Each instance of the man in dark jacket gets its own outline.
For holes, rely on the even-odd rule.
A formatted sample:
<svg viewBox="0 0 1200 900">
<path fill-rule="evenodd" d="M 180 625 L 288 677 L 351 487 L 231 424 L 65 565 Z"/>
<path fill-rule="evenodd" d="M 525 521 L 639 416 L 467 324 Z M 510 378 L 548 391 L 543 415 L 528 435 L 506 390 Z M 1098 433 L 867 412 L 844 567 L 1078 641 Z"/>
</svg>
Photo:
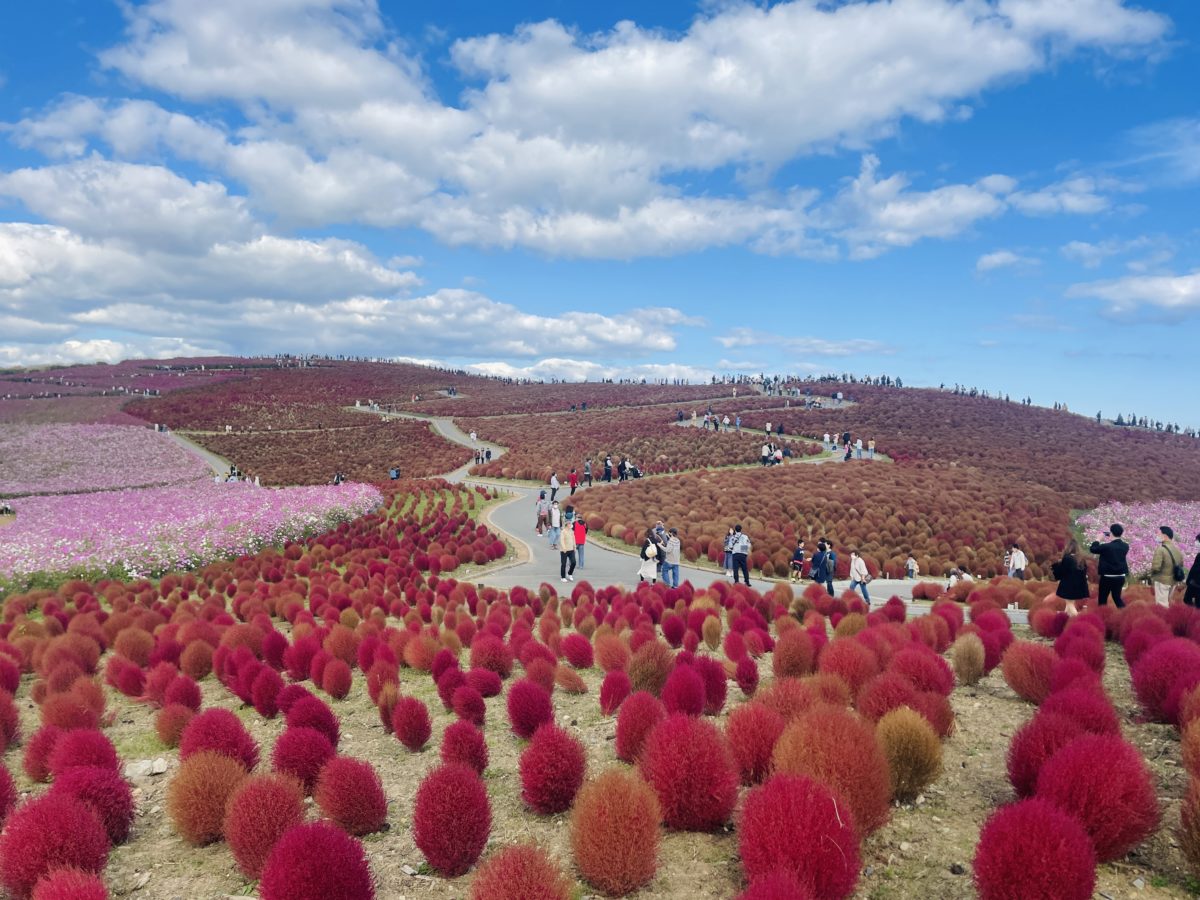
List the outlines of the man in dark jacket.
<svg viewBox="0 0 1200 900">
<path fill-rule="evenodd" d="M 1127 555 L 1130 546 L 1122 539 L 1123 526 L 1117 522 L 1111 526 L 1108 534 L 1112 539 L 1104 544 L 1094 541 L 1089 548 L 1090 552 L 1098 556 L 1098 568 L 1099 582 L 1098 605 L 1106 605 L 1108 596 L 1112 596 L 1115 606 L 1122 609 L 1125 605 L 1121 595 L 1128 573 Z"/>
<path fill-rule="evenodd" d="M 1185 586 L 1184 602 L 1192 606 L 1200 606 L 1200 552 L 1198 552 L 1189 571 Z M 1200 545 L 1200 535 L 1197 535 L 1196 540 L 1197 544 Z"/>
</svg>

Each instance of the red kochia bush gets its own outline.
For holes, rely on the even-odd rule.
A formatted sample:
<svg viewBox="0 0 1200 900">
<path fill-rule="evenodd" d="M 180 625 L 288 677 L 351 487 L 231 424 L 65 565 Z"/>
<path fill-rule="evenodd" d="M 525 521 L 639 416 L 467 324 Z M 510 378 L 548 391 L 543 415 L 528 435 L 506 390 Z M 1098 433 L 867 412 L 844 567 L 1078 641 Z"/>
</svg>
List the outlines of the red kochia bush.
<svg viewBox="0 0 1200 900">
<path fill-rule="evenodd" d="M 849 803 L 862 836 L 869 834 L 888 821 L 891 795 L 891 779 L 888 761 L 877 741 L 872 726 L 850 711 L 835 707 L 819 706 L 813 708 L 788 725 L 776 744 L 773 756 L 774 772 L 810 776 L 834 788 Z"/>
<path fill-rule="evenodd" d="M 1053 803 L 1077 819 L 1091 838 L 1098 861 L 1107 862 L 1120 858 L 1155 830 L 1160 818 L 1153 778 L 1140 752 L 1119 736 L 1087 734 L 1076 738 L 1057 751 L 1042 767 L 1037 781 L 1036 796 Z"/>
<path fill-rule="evenodd" d="M 849 806 L 826 785 L 806 776 L 776 774 L 747 794 L 738 827 L 740 853 L 746 874 L 752 880 L 780 869 L 790 872 L 817 897 L 838 900 L 849 896 L 855 888 L 860 868 L 859 838 Z"/>
<path fill-rule="evenodd" d="M 259 758 L 259 747 L 237 716 L 228 710 L 220 708 L 213 708 L 197 714 L 189 721 L 180 738 L 180 759 L 184 760 L 197 753 L 204 751 L 213 751 L 237 760 L 248 772 L 254 770 Z"/>
<path fill-rule="evenodd" d="M 663 720 L 649 734 L 638 760 L 639 770 L 654 790 L 662 807 L 664 823 L 677 830 L 710 831 L 727 822 L 737 799 L 739 780 L 732 756 L 721 732 L 708 721 L 676 713 Z"/>
<path fill-rule="evenodd" d="M 186 841 L 198 847 L 221 838 L 225 808 L 228 798 L 246 776 L 246 770 L 236 759 L 211 751 L 201 751 L 183 761 L 167 789 L 167 811 L 176 830 Z"/>
<path fill-rule="evenodd" d="M 104 827 L 111 845 L 122 844 L 128 837 L 135 811 L 131 787 L 118 772 L 111 768 L 94 766 L 74 766 L 55 776 L 51 792 L 71 795 L 87 804 L 96 814 Z"/>
<path fill-rule="evenodd" d="M 313 797 L 323 813 L 351 835 L 360 836 L 378 831 L 384 826 L 387 816 L 387 801 L 379 775 L 369 762 L 349 757 L 336 756 L 328 761 L 320 771 Z"/>
<path fill-rule="evenodd" d="M 44 725 L 32 736 L 26 745 L 23 757 L 23 769 L 31 780 L 37 782 L 46 782 L 50 776 L 49 759 L 58 740 L 66 732 L 57 726 L 51 725 Z"/>
<path fill-rule="evenodd" d="M 1040 708 L 1040 712 L 1061 714 L 1075 721 L 1086 731 L 1099 734 L 1120 734 L 1120 727 L 1118 715 L 1111 702 L 1098 686 L 1068 688 L 1047 697 Z"/>
<path fill-rule="evenodd" d="M 829 672 L 840 676 L 850 688 L 852 695 L 857 695 L 858 691 L 873 677 L 879 672 L 878 660 L 874 652 L 861 643 L 848 636 L 831 641 L 821 653 L 818 665 L 819 672 Z"/>
<path fill-rule="evenodd" d="M 1031 798 L 1000 808 L 985 824 L 981 833 L 974 862 L 974 882 L 981 900 L 1029 900 L 1033 898 L 1054 898 L 1058 900 L 1090 900 L 1095 886 L 1095 855 L 1087 834 L 1076 820 L 1049 802 L 1041 799 Z"/>
<path fill-rule="evenodd" d="M 116 751 L 111 741 L 100 731 L 79 729 L 63 733 L 55 743 L 49 758 L 49 771 L 56 780 L 66 771 L 72 767 L 93 766 L 104 768 L 117 773 L 120 768 L 120 762 Z"/>
<path fill-rule="evenodd" d="M 507 709 L 513 732 L 519 737 L 529 739 L 539 726 L 553 720 L 553 709 L 549 692 L 528 678 L 522 678 L 513 683 L 509 690 L 507 698 Z"/>
<path fill-rule="evenodd" d="M 459 763 L 465 765 L 482 774 L 488 764 L 488 749 L 482 731 L 472 723 L 465 720 L 460 720 L 448 726 L 443 734 L 440 750 L 440 757 L 443 763 Z"/>
<path fill-rule="evenodd" d="M 1002 673 L 1006 682 L 1019 697 L 1034 704 L 1040 704 L 1050 692 L 1052 675 L 1058 657 L 1054 650 L 1046 646 L 1027 641 L 1015 641 L 1004 653 L 1001 664 Z"/>
<path fill-rule="evenodd" d="M 337 717 L 325 703 L 315 696 L 307 695 L 297 699 L 286 709 L 285 720 L 288 728 L 303 726 L 317 729 L 325 735 L 333 747 L 337 748 L 340 736 L 340 728 Z M 284 709 L 281 702 L 280 708 Z"/>
<path fill-rule="evenodd" d="M 934 691 L 948 697 L 952 692 L 955 684 L 955 676 L 948 662 L 938 654 L 922 647 L 914 646 L 899 651 L 892 656 L 888 666 L 888 670 L 907 677 L 919 691 Z"/>
<path fill-rule="evenodd" d="M 769 773 L 772 755 L 775 744 L 785 727 L 784 718 L 757 700 L 740 705 L 733 710 L 725 724 L 725 735 L 739 771 L 742 783 L 748 785 L 760 783 Z"/>
<path fill-rule="evenodd" d="M 735 667 L 735 679 L 744 696 L 749 697 L 753 696 L 759 683 L 759 675 L 757 665 L 753 659 L 747 655 L 738 660 Z"/>
<path fill-rule="evenodd" d="M 246 778 L 228 799 L 223 822 L 224 834 L 239 869 L 248 879 L 259 880 L 269 853 L 281 836 L 292 826 L 303 822 L 305 813 L 304 792 L 301 783 L 289 775 L 267 774 Z"/>
<path fill-rule="evenodd" d="M 713 658 L 708 656 L 700 656 L 693 661 L 692 666 L 701 677 L 704 684 L 705 692 L 704 715 L 719 715 L 724 708 L 728 689 L 728 675 L 723 665 L 718 662 Z"/>
<path fill-rule="evenodd" d="M 491 670 L 502 678 L 507 678 L 511 673 L 513 662 L 513 653 L 499 637 L 485 633 L 480 633 L 475 638 L 471 646 L 470 663 L 472 668 L 482 668 Z"/>
<path fill-rule="evenodd" d="M 561 640 L 561 651 L 571 666 L 578 669 L 586 669 L 592 667 L 594 659 L 593 649 L 589 640 L 581 634 L 571 633 Z"/>
<path fill-rule="evenodd" d="M 1143 654 L 1132 668 L 1133 686 L 1138 699 L 1148 715 L 1156 721 L 1174 724 L 1178 714 L 1178 705 L 1182 692 L 1200 682 L 1200 646 L 1187 638 L 1171 638 L 1158 643 Z"/>
<path fill-rule="evenodd" d="M 635 761 L 642 748 L 647 736 L 656 724 L 667 717 L 666 709 L 657 698 L 645 691 L 639 691 L 629 696 L 621 705 L 617 718 L 615 738 L 615 749 L 618 759 L 631 763 Z"/>
<path fill-rule="evenodd" d="M 614 767 L 586 784 L 577 796 L 570 823 L 571 848 L 576 865 L 586 881 L 603 892 L 615 896 L 625 895 L 648 883 L 655 875 L 660 837 L 659 823 L 661 818 L 660 806 L 653 790 L 634 772 Z"/>
<path fill-rule="evenodd" d="M 49 793 L 22 804 L 10 815 L 0 836 L 0 881 L 14 897 L 28 897 L 34 886 L 44 875 L 57 868 L 72 867 L 88 873 L 100 873 L 107 863 L 109 842 L 101 822 L 93 810 L 82 801 L 66 793 Z"/>
<path fill-rule="evenodd" d="M 1007 751 L 1007 763 L 1008 777 L 1018 796 L 1023 797 L 1031 796 L 1034 792 L 1042 766 L 1060 749 L 1085 732 L 1081 725 L 1069 717 L 1050 711 L 1042 710 L 1020 728 L 1014 735 Z"/>
<path fill-rule="evenodd" d="M 178 747 L 183 731 L 194 716 L 194 711 L 185 706 L 177 704 L 171 704 L 162 708 L 157 715 L 155 721 L 155 730 L 159 739 L 168 747 Z"/>
<path fill-rule="evenodd" d="M 413 840 L 433 868 L 446 877 L 456 877 L 468 871 L 478 859 L 487 840 L 491 825 L 491 811 L 485 786 L 477 773 L 465 765 L 451 763 L 442 765 L 428 774 L 417 791 L 413 816 Z"/>
<path fill-rule="evenodd" d="M 859 693 L 856 703 L 857 710 L 866 718 L 876 722 L 889 712 L 901 706 L 916 706 L 914 701 L 918 691 L 908 678 L 893 671 L 886 671 L 867 682 Z"/>
<path fill-rule="evenodd" d="M 625 671 L 619 669 L 608 672 L 604 678 L 601 685 L 599 699 L 601 711 L 604 715 L 609 716 L 615 712 L 629 695 L 632 689 L 629 677 Z"/>
<path fill-rule="evenodd" d="M 0 764 L 0 828 L 16 804 L 17 800 L 17 791 L 15 783 L 11 774 L 6 766 Z"/>
<path fill-rule="evenodd" d="M 519 760 L 519 770 L 523 788 L 522 799 L 535 812 L 545 815 L 560 813 L 570 808 L 576 794 L 583 782 L 586 768 L 586 753 L 581 741 L 552 722 L 538 728 Z"/>
<path fill-rule="evenodd" d="M 30 900 L 108 900 L 108 893 L 102 878 L 97 875 L 71 867 L 54 869 L 41 878 L 34 887 Z"/>
<path fill-rule="evenodd" d="M 743 892 L 737 896 L 736 900 L 815 900 L 813 893 L 806 887 L 788 870 L 777 869 L 763 876 L 753 880 Z"/>
<path fill-rule="evenodd" d="M 817 649 L 810 633 L 802 628 L 790 628 L 779 635 L 773 653 L 772 667 L 775 678 L 792 677 L 801 677 L 811 674 L 814 670 Z"/>
<path fill-rule="evenodd" d="M 431 736 L 431 721 L 427 706 L 420 700 L 409 695 L 398 698 L 393 708 L 391 721 L 393 730 L 398 740 L 410 751 L 417 752 L 423 748 Z"/>
<path fill-rule="evenodd" d="M 264 867 L 259 889 L 260 900 L 373 900 L 375 895 L 372 875 L 361 843 L 333 825 L 322 822 L 295 825 L 282 835 L 271 851 Z"/>
<path fill-rule="evenodd" d="M 480 866 L 472 880 L 469 896 L 470 900 L 571 900 L 573 885 L 556 863 L 539 847 L 528 844 L 518 844 L 505 847 L 495 852 Z"/>
<path fill-rule="evenodd" d="M 676 665 L 669 675 L 662 689 L 661 698 L 668 713 L 680 713 L 696 716 L 703 715 L 705 704 L 705 685 L 702 678 L 691 665 Z"/>
<path fill-rule="evenodd" d="M 478 668 L 469 670 L 466 676 L 468 684 L 475 689 L 485 698 L 497 696 L 502 692 L 502 681 L 499 675 L 489 669 Z"/>
<path fill-rule="evenodd" d="M 459 718 L 464 719 L 482 727 L 484 723 L 486 714 L 486 706 L 482 695 L 474 688 L 468 684 L 464 684 L 455 690 L 452 699 L 452 707 L 454 712 Z"/>
<path fill-rule="evenodd" d="M 337 753 L 324 733 L 314 728 L 300 726 L 287 728 L 277 740 L 272 753 L 272 765 L 276 771 L 293 776 L 301 781 L 307 794 L 311 793 L 315 787 L 321 768 Z"/>
</svg>

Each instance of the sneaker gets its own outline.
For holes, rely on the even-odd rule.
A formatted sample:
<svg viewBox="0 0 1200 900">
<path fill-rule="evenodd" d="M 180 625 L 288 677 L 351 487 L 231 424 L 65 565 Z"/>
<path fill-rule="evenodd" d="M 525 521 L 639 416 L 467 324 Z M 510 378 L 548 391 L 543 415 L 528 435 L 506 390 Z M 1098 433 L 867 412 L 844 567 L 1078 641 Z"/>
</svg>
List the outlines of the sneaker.
<svg viewBox="0 0 1200 900">
<path fill-rule="evenodd" d="M 574 582 L 575 579 L 574 579 L 573 575 L 569 575 L 566 580 L 570 582 Z"/>
<path fill-rule="evenodd" d="M 564 577 L 560 579 L 562 583 L 567 583 L 568 579 L 565 577 Z"/>
</svg>

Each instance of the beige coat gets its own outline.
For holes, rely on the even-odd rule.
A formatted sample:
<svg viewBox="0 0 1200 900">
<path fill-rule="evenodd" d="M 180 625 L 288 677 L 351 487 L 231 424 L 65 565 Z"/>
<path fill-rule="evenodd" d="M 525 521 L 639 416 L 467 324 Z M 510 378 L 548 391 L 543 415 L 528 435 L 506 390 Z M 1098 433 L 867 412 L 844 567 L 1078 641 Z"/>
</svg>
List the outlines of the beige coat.
<svg viewBox="0 0 1200 900">
<path fill-rule="evenodd" d="M 559 535 L 558 544 L 560 552 L 570 552 L 575 550 L 577 545 L 575 540 L 573 522 L 567 523 L 567 527 L 563 528 Z"/>
<path fill-rule="evenodd" d="M 1183 554 L 1171 540 L 1165 540 L 1155 549 L 1152 559 L 1150 573 L 1152 582 L 1160 584 L 1172 585 L 1176 583 L 1173 572 L 1175 564 L 1183 565 Z"/>
</svg>

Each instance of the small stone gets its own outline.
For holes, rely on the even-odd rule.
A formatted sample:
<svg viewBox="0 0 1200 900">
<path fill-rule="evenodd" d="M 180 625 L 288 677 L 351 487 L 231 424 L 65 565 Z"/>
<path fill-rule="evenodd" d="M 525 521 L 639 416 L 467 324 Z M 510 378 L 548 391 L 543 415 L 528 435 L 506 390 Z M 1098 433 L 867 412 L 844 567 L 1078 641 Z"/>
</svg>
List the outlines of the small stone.
<svg viewBox="0 0 1200 900">
<path fill-rule="evenodd" d="M 153 772 L 153 761 L 146 760 L 139 761 L 128 763 L 124 769 L 124 773 L 127 778 L 138 778 L 149 777 Z"/>
<path fill-rule="evenodd" d="M 160 775 L 166 773 L 168 766 L 167 760 L 161 757 L 154 760 L 151 765 L 151 775 Z"/>
<path fill-rule="evenodd" d="M 926 800 L 923 794 L 916 796 L 915 805 L 920 806 L 924 804 Z"/>
<path fill-rule="evenodd" d="M 955 862 L 949 868 L 950 873 L 957 876 L 965 875 L 966 869 L 962 864 Z"/>
<path fill-rule="evenodd" d="M 900 853 L 907 855 L 911 853 L 914 849 L 913 843 L 905 842 L 901 842 L 899 846 Z"/>
<path fill-rule="evenodd" d="M 1145 880 L 1139 877 L 1139 878 L 1134 879 L 1132 883 L 1134 888 L 1140 891 L 1144 889 L 1145 885 Z"/>
<path fill-rule="evenodd" d="M 418 874 L 416 869 L 406 864 L 402 866 L 402 871 L 407 875 L 411 876 L 415 876 Z"/>
<path fill-rule="evenodd" d="M 869 877 L 874 873 L 874 866 L 867 866 L 864 870 L 864 876 Z"/>
</svg>

